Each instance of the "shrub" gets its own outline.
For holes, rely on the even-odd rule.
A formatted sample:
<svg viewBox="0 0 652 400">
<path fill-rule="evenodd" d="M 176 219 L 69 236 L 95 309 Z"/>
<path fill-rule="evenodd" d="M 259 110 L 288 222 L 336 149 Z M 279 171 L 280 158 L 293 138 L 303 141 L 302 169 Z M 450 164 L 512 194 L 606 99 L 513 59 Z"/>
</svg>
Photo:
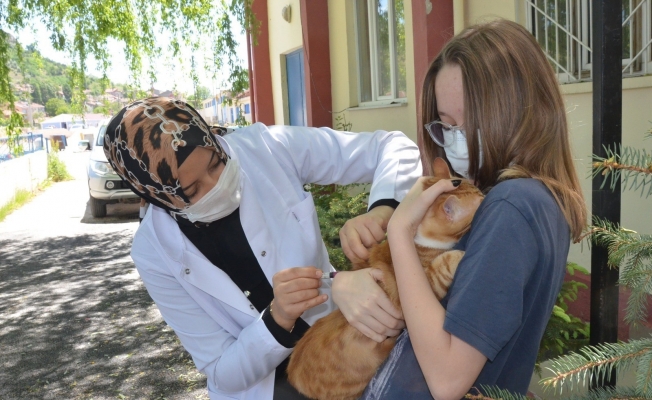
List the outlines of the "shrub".
<svg viewBox="0 0 652 400">
<path fill-rule="evenodd" d="M 52 142 L 52 151 L 48 154 L 47 159 L 47 175 L 48 179 L 54 182 L 58 182 L 62 181 L 71 180 L 72 177 L 67 170 L 65 163 L 59 158 L 58 153 L 58 145 L 56 142 Z"/>
</svg>

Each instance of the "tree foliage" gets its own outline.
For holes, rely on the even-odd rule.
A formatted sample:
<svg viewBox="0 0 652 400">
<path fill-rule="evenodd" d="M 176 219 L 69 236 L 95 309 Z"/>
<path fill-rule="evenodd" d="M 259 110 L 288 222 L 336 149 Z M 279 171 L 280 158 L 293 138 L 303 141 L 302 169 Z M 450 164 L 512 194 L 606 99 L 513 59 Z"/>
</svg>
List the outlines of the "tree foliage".
<svg viewBox="0 0 652 400">
<path fill-rule="evenodd" d="M 563 283 L 544 333 L 539 349 L 537 357 L 537 362 L 535 366 L 535 371 L 541 376 L 541 363 L 549 359 L 556 358 L 562 355 L 570 352 L 579 350 L 581 347 L 589 344 L 590 332 L 590 325 L 586 322 L 568 312 L 569 304 L 577 300 L 579 290 L 589 288 L 584 284 L 574 280 L 568 280 Z M 572 276 L 578 272 L 584 275 L 588 275 L 588 271 L 582 267 L 574 263 L 569 262 L 567 265 L 567 273 Z"/>
<path fill-rule="evenodd" d="M 215 74 L 223 68 L 233 71 L 240 63 L 236 55 L 237 42 L 232 28 L 233 18 L 237 19 L 241 26 L 256 33 L 258 25 L 251 11 L 252 0 L 30 0 L 0 0 L 0 96 L 0 101 L 8 102 L 13 111 L 15 98 L 11 87 L 9 47 L 12 39 L 4 30 L 19 31 L 36 23 L 45 28 L 54 49 L 68 54 L 72 60 L 68 86 L 62 89 L 73 103 L 73 112 L 80 113 L 83 105 L 87 76 L 87 62 L 91 57 L 97 60 L 102 77 L 106 80 L 112 56 L 109 51 L 109 41 L 114 40 L 123 46 L 124 52 L 123 56 L 132 74 L 131 80 L 138 83 L 145 60 L 158 60 L 166 49 L 178 63 L 183 63 L 184 49 L 196 53 L 209 47 L 208 67 Z M 10 136 L 19 132 L 20 124 L 15 126 L 10 123 L 7 130 Z M 155 79 L 155 69 L 151 66 L 148 71 L 151 81 Z M 22 47 L 16 42 L 17 53 L 22 57 Z"/>
<path fill-rule="evenodd" d="M 61 114 L 68 113 L 70 110 L 68 104 L 64 100 L 57 98 L 51 98 L 46 102 L 45 107 L 46 113 L 51 117 Z"/>
<path fill-rule="evenodd" d="M 210 89 L 204 86 L 196 86 L 194 92 L 189 99 L 193 107 L 197 109 L 202 108 L 202 102 L 211 96 Z"/>
<path fill-rule="evenodd" d="M 554 376 L 543 380 L 543 385 L 560 392 L 586 386 L 590 381 L 601 382 L 614 371 L 621 372 L 629 368 L 635 368 L 636 382 L 635 387 L 621 387 L 592 391 L 585 395 L 575 394 L 573 398 L 594 399 L 652 399 L 652 336 L 643 339 L 617 343 L 609 343 L 584 347 L 578 351 L 554 360 L 550 369 Z M 652 235 L 641 234 L 612 223 L 596 219 L 588 234 L 594 245 L 604 246 L 608 251 L 609 256 L 608 261 L 611 267 L 620 269 L 619 286 L 627 287 L 631 292 L 627 305 L 625 321 L 633 325 L 647 318 L 649 297 L 652 293 Z M 593 156 L 593 166 L 594 176 L 604 175 L 603 186 L 609 181 L 612 190 L 617 182 L 622 179 L 624 189 L 636 190 L 647 197 L 650 193 L 649 187 L 652 180 L 652 162 L 648 151 L 622 147 L 617 150 L 607 149 L 607 158 Z M 652 134 L 648 130 L 647 137 Z"/>
</svg>

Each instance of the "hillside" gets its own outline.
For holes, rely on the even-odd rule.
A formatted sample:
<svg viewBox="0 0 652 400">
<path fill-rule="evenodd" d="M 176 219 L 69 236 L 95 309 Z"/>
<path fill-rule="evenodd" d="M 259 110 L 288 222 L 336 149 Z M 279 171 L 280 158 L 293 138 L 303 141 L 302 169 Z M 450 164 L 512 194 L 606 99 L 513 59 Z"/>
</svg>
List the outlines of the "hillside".
<svg viewBox="0 0 652 400">
<path fill-rule="evenodd" d="M 12 52 L 10 63 L 12 84 L 14 84 L 17 100 L 27 100 L 28 88 L 24 84 L 30 84 L 32 91 L 30 101 L 43 105 L 51 98 L 62 97 L 69 103 L 71 98 L 71 87 L 69 81 L 69 67 L 65 65 L 43 57 L 34 46 L 30 45 L 25 48 L 20 62 L 16 51 Z M 87 76 L 86 87 L 92 95 L 99 95 L 103 93 L 101 79 L 91 76 Z"/>
</svg>

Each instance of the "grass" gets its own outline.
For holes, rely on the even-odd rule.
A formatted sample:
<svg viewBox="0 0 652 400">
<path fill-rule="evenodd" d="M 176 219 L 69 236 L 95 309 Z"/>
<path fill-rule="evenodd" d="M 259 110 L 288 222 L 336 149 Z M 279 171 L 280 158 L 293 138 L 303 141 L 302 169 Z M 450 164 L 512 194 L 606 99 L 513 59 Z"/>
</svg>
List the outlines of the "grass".
<svg viewBox="0 0 652 400">
<path fill-rule="evenodd" d="M 0 207 L 0 223 L 10 214 L 14 211 L 18 209 L 35 197 L 39 192 L 43 190 L 51 184 L 51 180 L 45 180 L 44 182 L 40 183 L 35 191 L 30 191 L 22 189 L 17 189 L 13 197 L 9 202 L 5 204 Z"/>
<path fill-rule="evenodd" d="M 14 197 L 8 202 L 0 207 L 0 223 L 10 214 L 21 207 L 28 202 L 53 182 L 59 182 L 74 179 L 67 170 L 65 163 L 58 157 L 58 146 L 53 143 L 53 151 L 47 155 L 47 179 L 39 184 L 34 192 L 22 189 L 15 190 Z"/>
</svg>

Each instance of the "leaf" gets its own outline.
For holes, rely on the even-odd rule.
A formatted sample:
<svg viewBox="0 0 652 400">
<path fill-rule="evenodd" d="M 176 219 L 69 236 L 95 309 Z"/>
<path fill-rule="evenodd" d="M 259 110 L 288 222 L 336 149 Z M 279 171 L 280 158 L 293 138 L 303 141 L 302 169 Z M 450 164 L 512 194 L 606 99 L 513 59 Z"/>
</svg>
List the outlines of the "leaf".
<svg viewBox="0 0 652 400">
<path fill-rule="evenodd" d="M 566 313 L 562 308 L 556 305 L 554 306 L 553 307 L 553 315 L 554 315 L 562 319 L 566 322 L 570 323 L 571 321 L 570 317 Z"/>
</svg>

